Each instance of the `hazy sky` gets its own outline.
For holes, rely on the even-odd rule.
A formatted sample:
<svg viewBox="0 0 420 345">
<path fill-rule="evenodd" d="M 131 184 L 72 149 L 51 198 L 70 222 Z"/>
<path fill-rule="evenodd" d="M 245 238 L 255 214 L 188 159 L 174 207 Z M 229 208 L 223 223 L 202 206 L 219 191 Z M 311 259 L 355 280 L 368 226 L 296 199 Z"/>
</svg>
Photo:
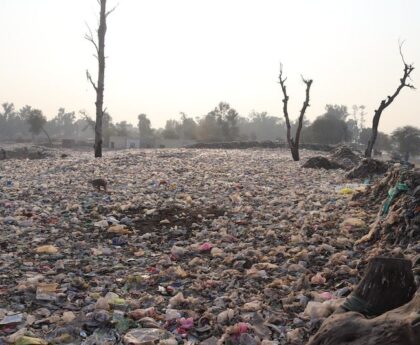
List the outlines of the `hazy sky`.
<svg viewBox="0 0 420 345">
<path fill-rule="evenodd" d="M 154 126 L 163 126 L 167 118 L 178 118 L 181 111 L 193 116 L 206 114 L 221 101 L 229 102 L 242 116 L 254 111 L 268 111 L 271 115 L 282 116 L 281 90 L 278 83 L 279 61 L 283 62 L 289 91 L 292 119 L 296 118 L 304 96 L 304 86 L 300 80 L 300 74 L 314 79 L 308 118 L 313 119 L 322 113 L 326 103 L 345 104 L 351 109 L 352 104 L 366 104 L 369 124 L 374 111 L 382 99 L 394 91 L 402 74 L 403 67 L 398 51 L 398 39 L 405 39 L 404 51 L 407 62 L 414 62 L 417 68 L 412 75 L 414 84 L 420 89 L 420 1 L 414 0 L 139 0 L 108 0 L 110 7 L 118 2 L 117 10 L 109 17 L 106 44 L 107 65 L 105 91 L 105 104 L 115 121 L 126 120 L 135 124 L 138 113 L 147 113 Z M 59 107 L 77 111 L 82 108 L 94 115 L 94 92 L 85 76 L 87 67 L 96 78 L 96 68 L 92 47 L 84 38 L 87 23 L 96 28 L 98 7 L 96 0 L 0 0 L 0 102 L 14 102 L 17 109 L 26 104 L 42 109 L 49 119 L 55 115 Z M 382 116 L 380 130 L 388 132 L 397 126 L 408 124 L 420 126 L 420 91 L 404 90 Z"/>
</svg>

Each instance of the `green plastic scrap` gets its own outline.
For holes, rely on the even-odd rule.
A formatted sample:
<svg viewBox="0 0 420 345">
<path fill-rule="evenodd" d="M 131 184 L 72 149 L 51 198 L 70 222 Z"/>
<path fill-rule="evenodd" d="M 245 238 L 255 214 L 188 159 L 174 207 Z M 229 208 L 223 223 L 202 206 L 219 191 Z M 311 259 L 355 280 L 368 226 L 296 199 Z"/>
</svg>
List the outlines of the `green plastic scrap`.
<svg viewBox="0 0 420 345">
<path fill-rule="evenodd" d="M 392 204 L 395 198 L 401 193 L 408 191 L 408 185 L 404 183 L 398 182 L 395 187 L 390 188 L 388 192 L 388 197 L 384 204 L 382 212 L 382 216 L 388 214 L 390 207 Z"/>
</svg>

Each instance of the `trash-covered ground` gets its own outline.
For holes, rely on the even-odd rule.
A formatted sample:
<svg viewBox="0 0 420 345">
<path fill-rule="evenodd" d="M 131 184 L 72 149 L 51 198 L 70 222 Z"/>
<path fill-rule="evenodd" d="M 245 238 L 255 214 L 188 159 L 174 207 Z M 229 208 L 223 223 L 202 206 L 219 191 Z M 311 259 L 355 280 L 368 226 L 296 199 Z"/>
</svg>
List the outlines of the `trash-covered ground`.
<svg viewBox="0 0 420 345">
<path fill-rule="evenodd" d="M 271 150 L 236 150 L 165 149 L 106 153 L 103 159 L 94 159 L 91 153 L 74 153 L 64 158 L 49 158 L 38 160 L 4 160 L 0 165 L 0 344 L 149 344 L 153 343 L 172 344 L 303 344 L 319 327 L 320 323 L 351 291 L 369 254 L 366 243 L 355 247 L 354 243 L 368 232 L 368 225 L 374 221 L 378 209 L 350 200 L 352 193 L 366 187 L 354 181 L 349 184 L 343 170 L 301 169 L 302 163 L 292 162 L 289 151 Z M 95 188 L 89 181 L 99 178 L 107 181 L 107 191 Z M 412 256 L 420 249 L 419 245 L 399 250 Z M 302 151 L 303 161 L 313 153 Z"/>
</svg>

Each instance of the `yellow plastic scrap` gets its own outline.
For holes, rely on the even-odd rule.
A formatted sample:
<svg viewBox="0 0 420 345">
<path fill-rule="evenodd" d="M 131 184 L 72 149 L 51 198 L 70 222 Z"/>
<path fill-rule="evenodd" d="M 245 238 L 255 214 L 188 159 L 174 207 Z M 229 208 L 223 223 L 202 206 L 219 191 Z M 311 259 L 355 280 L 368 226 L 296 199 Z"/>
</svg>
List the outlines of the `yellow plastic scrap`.
<svg viewBox="0 0 420 345">
<path fill-rule="evenodd" d="M 110 304 L 115 305 L 123 305 L 127 302 L 122 298 L 117 297 L 117 298 L 112 299 L 110 302 Z"/>
<path fill-rule="evenodd" d="M 342 188 L 339 192 L 339 194 L 344 195 L 349 195 L 354 193 L 354 190 L 348 187 L 346 187 Z"/>
<path fill-rule="evenodd" d="M 44 340 L 39 338 L 35 338 L 26 336 L 21 336 L 15 343 L 15 345 L 47 345 L 48 343 L 48 342 Z"/>
</svg>

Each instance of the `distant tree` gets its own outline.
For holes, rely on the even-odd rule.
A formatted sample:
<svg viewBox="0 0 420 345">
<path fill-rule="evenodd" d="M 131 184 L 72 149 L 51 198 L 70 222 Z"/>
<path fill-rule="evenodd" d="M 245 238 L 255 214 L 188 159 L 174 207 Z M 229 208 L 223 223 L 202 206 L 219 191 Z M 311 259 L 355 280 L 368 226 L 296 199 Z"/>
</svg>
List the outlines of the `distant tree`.
<svg viewBox="0 0 420 345">
<path fill-rule="evenodd" d="M 229 141 L 235 140 L 239 138 L 239 114 L 235 109 L 231 108 L 229 104 L 225 102 L 220 102 L 217 107 L 216 107 L 206 115 L 199 119 L 198 120 L 198 126 L 193 124 L 192 119 L 189 119 L 190 129 L 194 129 L 195 135 L 194 135 L 198 140 L 206 142 Z"/>
<path fill-rule="evenodd" d="M 129 125 L 128 125 L 127 121 L 122 121 L 115 124 L 115 131 L 118 136 L 128 136 L 129 132 L 129 128 L 128 130 Z"/>
<path fill-rule="evenodd" d="M 66 112 L 64 108 L 59 108 L 57 115 L 53 119 L 48 122 L 48 127 L 50 132 L 61 137 L 72 138 L 75 134 L 76 129 L 74 125 L 76 118 L 75 112 Z"/>
<path fill-rule="evenodd" d="M 312 140 L 317 143 L 324 144 L 337 144 L 344 141 L 348 140 L 350 137 L 346 122 L 344 121 L 345 117 L 339 116 L 331 112 L 327 112 L 327 113 L 321 116 L 317 117 L 310 127 L 310 131 L 312 136 Z"/>
<path fill-rule="evenodd" d="M 15 111 L 14 104 L 6 102 L 2 104 L 3 111 L 0 114 L 0 134 L 2 138 L 9 138 L 16 134 L 19 129 L 21 121 L 19 114 Z"/>
<path fill-rule="evenodd" d="M 151 122 L 148 118 L 146 114 L 141 114 L 139 115 L 138 116 L 138 125 L 140 137 L 140 140 L 143 146 L 151 146 L 154 136 L 154 132 L 151 126 Z"/>
<path fill-rule="evenodd" d="M 197 125 L 196 121 L 192 118 L 187 116 L 185 113 L 182 112 L 180 113 L 181 117 L 181 125 L 182 135 L 183 139 L 194 140 L 196 139 L 197 133 Z"/>
<path fill-rule="evenodd" d="M 103 118 L 103 131 L 104 145 L 105 147 L 109 147 L 110 139 L 111 135 L 113 135 L 115 131 L 115 130 L 114 126 L 112 122 L 112 118 L 110 114 L 106 111 L 104 111 Z"/>
<path fill-rule="evenodd" d="M 97 83 L 94 82 L 88 70 L 86 72 L 87 78 L 90 82 L 96 93 L 96 103 L 95 101 L 96 109 L 95 134 L 94 157 L 102 157 L 102 126 L 104 111 L 103 107 L 104 99 L 104 88 L 105 66 L 105 37 L 107 29 L 107 17 L 115 8 L 109 11 L 106 10 L 106 6 L 107 0 L 96 0 L 100 6 L 99 26 L 97 32 L 97 42 L 94 38 L 91 30 L 89 28 L 89 34 L 85 35 L 86 39 L 93 44 L 98 62 L 98 78 Z"/>
<path fill-rule="evenodd" d="M 94 125 L 92 130 L 92 128 L 87 121 L 84 118 L 80 118 L 75 121 L 74 125 L 75 129 L 75 138 L 80 139 L 85 139 L 92 138 L 94 135 Z"/>
<path fill-rule="evenodd" d="M 394 130 L 392 134 L 392 138 L 398 146 L 399 152 L 405 156 L 405 160 L 408 161 L 410 155 L 415 155 L 420 153 L 420 129 L 416 127 L 410 126 L 401 127 Z"/>
<path fill-rule="evenodd" d="M 372 132 L 365 151 L 365 157 L 371 158 L 373 148 L 378 134 L 378 127 L 380 119 L 382 113 L 394 100 L 398 95 L 403 88 L 406 87 L 414 89 L 414 86 L 409 83 L 410 75 L 414 69 L 413 64 L 407 64 L 404 59 L 402 52 L 402 42 L 399 46 L 399 49 L 403 64 L 404 64 L 403 76 L 400 80 L 400 84 L 391 96 L 388 96 L 386 100 L 382 100 L 377 110 L 375 110 L 372 126 Z"/>
<path fill-rule="evenodd" d="M 178 121 L 171 119 L 170 119 L 166 121 L 165 127 L 162 133 L 162 136 L 166 139 L 179 139 L 180 137 L 179 133 L 181 128 L 180 129 L 181 125 Z"/>
<path fill-rule="evenodd" d="M 49 144 L 52 145 L 52 143 L 50 137 L 44 127 L 47 122 L 46 117 L 42 114 L 41 110 L 24 108 L 24 112 L 28 114 L 27 115 L 26 119 L 29 125 L 30 126 L 29 131 L 35 135 L 37 135 L 41 133 L 41 131 L 46 135 L 49 141 Z"/>
<path fill-rule="evenodd" d="M 347 108 L 348 107 L 344 105 L 340 105 L 334 104 L 336 105 L 327 104 L 325 108 L 326 112 L 325 115 L 335 118 L 337 118 L 339 120 L 346 121 L 346 120 L 349 115 Z"/>
<path fill-rule="evenodd" d="M 352 108 L 353 112 L 352 113 L 353 119 L 351 119 L 347 121 L 349 129 L 352 133 L 353 140 L 356 142 L 359 142 L 361 132 L 365 126 L 365 106 L 363 105 L 357 106 L 359 105 L 353 105 Z"/>
<path fill-rule="evenodd" d="M 199 140 L 205 142 L 213 142 L 222 141 L 223 139 L 219 123 L 217 120 L 216 115 L 212 112 L 211 112 L 201 118 L 198 122 L 198 127 L 197 131 Z"/>
<path fill-rule="evenodd" d="M 281 138 L 285 138 L 285 130 L 284 121 L 276 116 L 272 116 L 265 112 L 258 112 L 254 111 L 249 114 L 248 118 L 241 117 L 238 122 L 239 130 L 241 137 L 246 136 L 252 140 L 278 140 Z"/>
<path fill-rule="evenodd" d="M 299 147 L 301 131 L 303 126 L 303 120 L 307 107 L 309 107 L 309 100 L 310 90 L 313 80 L 311 79 L 304 79 L 302 76 L 302 80 L 306 86 L 305 100 L 301 109 L 300 114 L 298 120 L 298 125 L 294 137 L 292 137 L 291 132 L 291 126 L 288 113 L 288 107 L 289 95 L 288 97 L 285 83 L 287 78 L 283 78 L 283 69 L 281 63 L 280 67 L 279 82 L 280 83 L 283 95 L 283 112 L 285 119 L 286 123 L 287 135 L 287 141 L 294 161 L 299 161 Z"/>
<path fill-rule="evenodd" d="M 383 150 L 388 151 L 392 149 L 392 145 L 390 136 L 387 134 L 383 132 L 378 132 L 376 141 L 375 146 L 378 150 Z M 359 142 L 360 143 L 364 145 L 367 145 L 371 136 L 372 129 L 370 128 L 363 128 L 360 133 Z"/>
<path fill-rule="evenodd" d="M 344 123 L 346 123 L 347 131 L 347 140 L 351 140 L 353 142 L 357 142 L 360 134 L 360 132 L 357 121 L 353 119 L 349 119 Z"/>
<path fill-rule="evenodd" d="M 223 141 L 229 141 L 236 140 L 239 134 L 238 122 L 238 118 L 239 114 L 235 109 L 231 108 L 229 104 L 225 102 L 220 102 L 218 106 L 214 110 L 209 113 L 212 118 L 213 116 L 216 121 L 217 126 L 221 132 L 221 136 Z"/>
<path fill-rule="evenodd" d="M 94 120 L 89 116 L 85 110 L 80 110 L 79 113 L 82 117 L 82 118 L 86 123 L 86 127 L 83 129 L 86 130 L 89 126 L 95 133 L 95 128 L 96 124 Z"/>
</svg>

